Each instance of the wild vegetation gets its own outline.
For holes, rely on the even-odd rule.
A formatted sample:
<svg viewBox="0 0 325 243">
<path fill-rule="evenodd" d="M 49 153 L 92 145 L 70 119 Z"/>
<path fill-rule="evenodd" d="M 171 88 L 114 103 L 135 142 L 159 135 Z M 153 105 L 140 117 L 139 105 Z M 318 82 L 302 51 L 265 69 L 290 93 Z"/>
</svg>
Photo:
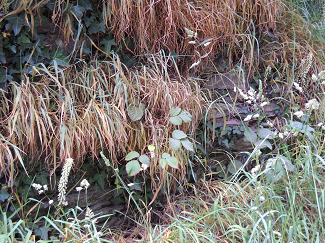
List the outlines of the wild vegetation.
<svg viewBox="0 0 325 243">
<path fill-rule="evenodd" d="M 2 185 L 0 192 L 0 242 L 131 242 L 136 241 L 171 242 L 324 242 L 325 182 L 324 133 L 325 129 L 324 100 L 325 70 L 324 66 L 325 14 L 323 1 L 292 0 L 220 1 L 127 1 L 5 0 L 0 3 L 0 88 L 2 105 L 0 109 L 0 178 Z"/>
</svg>

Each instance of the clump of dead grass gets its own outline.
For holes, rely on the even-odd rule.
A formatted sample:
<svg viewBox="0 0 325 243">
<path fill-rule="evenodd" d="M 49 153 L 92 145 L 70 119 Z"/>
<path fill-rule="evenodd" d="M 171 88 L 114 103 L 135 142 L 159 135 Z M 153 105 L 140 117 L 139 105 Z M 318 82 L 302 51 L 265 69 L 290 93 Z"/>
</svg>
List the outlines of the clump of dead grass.
<svg viewBox="0 0 325 243">
<path fill-rule="evenodd" d="M 230 44 L 236 45 L 236 35 L 244 33 L 247 27 L 252 23 L 262 29 L 276 29 L 276 23 L 278 15 L 278 11 L 281 5 L 279 1 L 240 1 L 209 0 L 207 1 L 180 1 L 176 0 L 151 2 L 153 1 L 143 1 L 139 2 L 131 1 L 126 1 L 122 2 L 114 0 L 110 2 L 110 15 L 108 16 L 113 30 L 118 41 L 128 38 L 132 38 L 135 47 L 139 52 L 148 51 L 154 52 L 161 49 L 168 49 L 179 54 L 188 53 L 188 49 L 192 49 L 188 43 L 189 39 L 186 36 L 184 27 L 198 33 L 198 39 L 204 40 L 211 37 L 213 43 L 210 47 L 211 51 L 217 48 L 226 41 Z"/>
<path fill-rule="evenodd" d="M 84 64 L 80 72 L 74 65 L 63 70 L 57 67 L 45 68 L 44 64 L 34 69 L 35 73 L 33 77 L 24 76 L 21 84 L 11 83 L 8 93 L 3 93 L 0 114 L 2 136 L 0 150 L 0 172 L 5 172 L 12 184 L 15 173 L 19 171 L 18 165 L 32 166 L 35 161 L 44 160 L 48 167 L 52 169 L 51 174 L 68 158 L 74 158 L 75 166 L 79 167 L 90 152 L 96 158 L 100 150 L 108 151 L 113 165 L 118 166 L 117 161 L 133 149 L 146 154 L 146 145 L 155 144 L 159 152 L 172 150 L 167 140 L 171 133 L 176 128 L 168 122 L 169 116 L 169 109 L 174 106 L 178 106 L 190 112 L 193 116 L 192 123 L 178 127 L 188 134 L 193 134 L 200 111 L 201 99 L 199 87 L 191 88 L 187 82 L 178 76 L 172 77 L 169 73 L 167 67 L 172 62 L 155 60 L 153 65 L 145 66 L 133 71 L 128 70 L 120 61 L 116 55 L 113 61 L 107 62 Z M 127 107 L 136 99 L 146 105 L 145 115 L 141 120 L 133 122 L 128 116 Z M 159 173 L 158 161 L 152 168 L 152 173 Z M 178 156 L 181 162 L 184 155 L 178 152 Z M 20 164 L 15 163 L 19 158 Z"/>
</svg>

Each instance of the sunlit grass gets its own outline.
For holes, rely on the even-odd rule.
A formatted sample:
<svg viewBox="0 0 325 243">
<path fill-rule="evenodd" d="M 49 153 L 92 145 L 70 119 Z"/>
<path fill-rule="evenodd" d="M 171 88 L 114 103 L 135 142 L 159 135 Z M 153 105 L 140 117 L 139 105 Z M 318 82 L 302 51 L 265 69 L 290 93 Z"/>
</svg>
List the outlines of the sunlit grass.
<svg viewBox="0 0 325 243">
<path fill-rule="evenodd" d="M 317 152 L 313 152 L 313 145 L 309 144 L 300 148 L 300 152 L 295 160 L 296 170 L 277 182 L 268 183 L 256 178 L 247 179 L 243 182 L 206 182 L 201 189 L 195 187 L 193 198 L 181 199 L 171 205 L 177 213 L 175 217 L 165 217 L 171 224 L 154 229 L 156 240 L 163 240 L 167 233 L 170 240 L 174 242 L 201 242 L 205 240 L 212 242 L 218 241 L 225 242 L 262 242 L 266 239 L 272 242 L 321 242 L 324 237 L 324 220 L 325 200 L 324 179 L 325 165 L 324 160 Z"/>
</svg>

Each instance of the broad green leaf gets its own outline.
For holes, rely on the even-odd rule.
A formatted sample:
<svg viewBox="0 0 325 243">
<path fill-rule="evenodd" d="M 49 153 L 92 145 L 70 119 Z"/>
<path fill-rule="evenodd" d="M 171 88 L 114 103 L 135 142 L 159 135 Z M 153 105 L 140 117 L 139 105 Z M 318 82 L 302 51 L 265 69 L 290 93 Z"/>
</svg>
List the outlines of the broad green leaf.
<svg viewBox="0 0 325 243">
<path fill-rule="evenodd" d="M 166 159 L 162 158 L 160 160 L 160 166 L 164 169 L 167 163 Z"/>
<path fill-rule="evenodd" d="M 182 119 L 178 116 L 172 116 L 174 117 L 170 117 L 169 120 L 173 125 L 182 125 Z"/>
<path fill-rule="evenodd" d="M 183 131 L 179 130 L 174 130 L 172 134 L 172 137 L 175 139 L 182 139 L 187 137 L 187 136 Z"/>
<path fill-rule="evenodd" d="M 194 152 L 194 147 L 192 142 L 191 142 L 186 138 L 182 139 L 180 141 L 182 144 L 186 149 L 191 151 Z"/>
<path fill-rule="evenodd" d="M 272 149 L 272 144 L 267 140 L 262 140 L 262 139 L 257 141 L 253 144 L 256 146 L 259 146 L 259 149 L 264 149 L 262 148 L 269 147 L 267 148 Z"/>
<path fill-rule="evenodd" d="M 149 151 L 153 152 L 155 150 L 155 146 L 151 145 L 149 145 L 148 148 Z"/>
<path fill-rule="evenodd" d="M 166 153 L 163 153 L 162 156 L 162 158 L 166 158 L 170 157 L 170 154 Z"/>
<path fill-rule="evenodd" d="M 234 160 L 229 164 L 228 168 L 228 172 L 229 172 L 233 174 L 237 172 L 243 165 L 244 164 L 240 161 L 238 160 Z"/>
<path fill-rule="evenodd" d="M 173 168 L 178 169 L 178 160 L 174 157 L 169 157 L 165 159 L 169 166 L 171 166 Z"/>
<path fill-rule="evenodd" d="M 26 36 L 23 36 L 21 39 L 22 43 L 31 43 L 30 39 Z"/>
<path fill-rule="evenodd" d="M 278 155 L 278 160 L 281 160 L 283 166 L 286 170 L 290 171 L 294 171 L 295 167 L 290 161 L 289 159 L 284 156 L 280 155 Z"/>
<path fill-rule="evenodd" d="M 126 169 L 127 173 L 129 176 L 133 176 L 139 173 L 140 169 L 140 165 L 138 161 L 137 160 L 133 160 L 129 162 L 126 165 Z"/>
<path fill-rule="evenodd" d="M 255 143 L 257 140 L 257 136 L 255 132 L 249 127 L 247 126 L 245 129 L 244 134 L 244 139 L 247 141 L 251 141 L 249 142 Z"/>
<path fill-rule="evenodd" d="M 10 48 L 13 53 L 16 53 L 17 52 L 16 47 L 15 45 L 11 45 Z"/>
<path fill-rule="evenodd" d="M 274 134 L 270 129 L 264 128 L 260 128 L 258 131 L 258 136 L 263 139 L 267 137 L 268 139 L 272 139 L 274 138 Z"/>
<path fill-rule="evenodd" d="M 127 161 L 134 159 L 135 158 L 137 158 L 141 155 L 139 153 L 135 151 L 130 151 L 132 152 L 128 153 L 125 159 Z"/>
<path fill-rule="evenodd" d="M 169 138 L 169 140 L 173 149 L 176 150 L 178 150 L 181 145 L 181 144 L 180 140 L 171 138 Z"/>
<path fill-rule="evenodd" d="M 177 107 L 172 107 L 170 110 L 170 116 L 176 116 L 180 114 L 181 110 L 181 108 Z"/>
<path fill-rule="evenodd" d="M 150 164 L 150 160 L 148 156 L 146 155 L 141 155 L 138 160 L 142 163 L 148 165 Z"/>
<path fill-rule="evenodd" d="M 21 13 L 18 17 L 18 15 L 12 15 L 6 18 L 6 20 L 10 22 L 14 32 L 15 36 L 17 36 L 21 30 L 22 26 L 25 22 L 24 14 Z"/>
<path fill-rule="evenodd" d="M 136 121 L 141 119 L 144 113 L 145 107 L 145 105 L 144 104 L 140 104 L 140 106 L 135 106 L 131 104 L 127 109 L 128 113 L 129 116 L 132 121 Z"/>
<path fill-rule="evenodd" d="M 190 122 L 192 119 L 192 115 L 188 112 L 183 110 L 179 115 L 180 118 L 186 123 Z"/>
<path fill-rule="evenodd" d="M 313 136 L 310 132 L 314 132 L 315 130 L 311 127 L 300 122 L 296 121 L 290 121 L 289 124 L 292 128 L 296 128 L 299 131 L 305 134 L 306 134 L 309 139 L 310 140 L 312 141 L 314 137 Z"/>
<path fill-rule="evenodd" d="M 291 121 L 290 119 L 289 124 L 292 128 L 297 128 L 300 132 L 304 132 L 303 129 L 303 124 L 301 122 L 297 121 Z"/>
</svg>

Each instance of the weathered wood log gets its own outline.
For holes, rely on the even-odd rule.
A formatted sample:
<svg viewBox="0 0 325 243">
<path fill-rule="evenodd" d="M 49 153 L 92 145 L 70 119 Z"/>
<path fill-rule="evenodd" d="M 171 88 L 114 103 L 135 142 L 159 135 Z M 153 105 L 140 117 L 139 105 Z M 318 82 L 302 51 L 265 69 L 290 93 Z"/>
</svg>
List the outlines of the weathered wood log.
<svg viewBox="0 0 325 243">
<path fill-rule="evenodd" d="M 87 191 L 83 190 L 80 193 L 75 190 L 70 193 L 66 196 L 66 200 L 69 205 L 64 207 L 66 213 L 69 208 L 74 208 L 77 206 L 84 210 L 79 219 L 84 219 L 85 215 L 85 210 L 88 206 L 90 208 L 96 217 L 100 217 L 97 221 L 97 223 L 101 223 L 109 219 L 107 226 L 111 228 L 117 228 L 121 226 L 126 218 L 118 212 L 126 213 L 126 208 L 127 204 L 123 203 L 111 202 L 114 197 L 114 193 L 111 191 L 115 188 L 109 188 L 102 190 L 97 190 L 90 188 Z M 34 199 L 41 201 L 41 203 L 31 211 L 29 215 L 24 215 L 32 218 L 38 218 L 41 216 L 47 215 L 50 206 L 49 203 L 48 198 L 41 195 Z M 51 206 L 51 212 L 55 212 L 55 208 L 53 205 L 58 204 L 57 193 L 51 192 L 47 192 L 47 195 L 54 195 L 50 198 L 54 201 Z M 36 202 L 32 201 L 24 207 L 24 213 L 28 212 L 31 208 L 35 206 Z M 18 214 L 17 217 L 18 220 Z"/>
</svg>

